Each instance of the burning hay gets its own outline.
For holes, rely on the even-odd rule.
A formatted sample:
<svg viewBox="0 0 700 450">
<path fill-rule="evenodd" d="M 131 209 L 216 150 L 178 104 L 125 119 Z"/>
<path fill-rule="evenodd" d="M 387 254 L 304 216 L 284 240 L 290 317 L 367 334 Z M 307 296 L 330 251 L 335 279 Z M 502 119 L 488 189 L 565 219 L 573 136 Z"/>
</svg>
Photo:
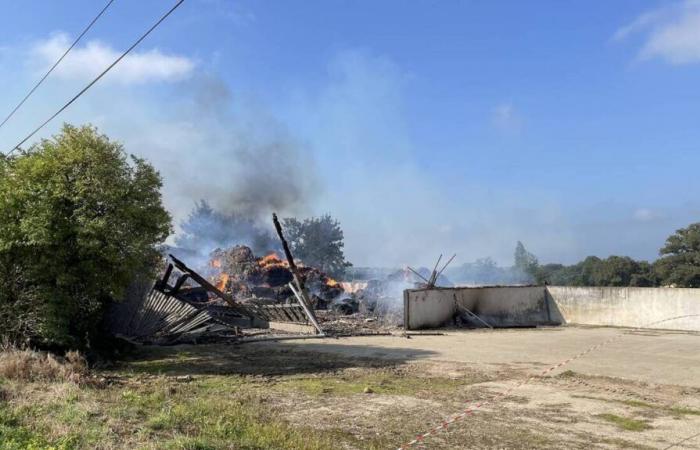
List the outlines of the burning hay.
<svg viewBox="0 0 700 450">
<path fill-rule="evenodd" d="M 213 251 L 207 264 L 200 274 L 172 255 L 162 279 L 157 282 L 145 301 L 141 297 L 115 306 L 109 322 L 112 333 L 143 342 L 177 342 L 184 337 L 207 336 L 213 328 L 234 329 L 234 336 L 238 336 L 238 327 L 251 328 L 257 327 L 289 330 L 307 330 L 322 336 L 339 331 L 322 327 L 318 320 L 327 325 L 340 325 L 344 332 L 348 327 L 355 330 L 360 323 L 363 329 L 369 324 L 400 326 L 403 320 L 403 290 L 420 285 L 420 280 L 426 281 L 428 286 L 434 286 L 447 264 L 438 272 L 438 262 L 429 276 L 409 268 L 390 274 L 386 279 L 361 282 L 337 281 L 320 269 L 294 259 L 277 218 L 273 213 L 273 221 L 284 252 L 284 260 L 274 251 L 258 257 L 250 247 L 243 245 Z M 315 311 L 324 311 L 319 317 Z M 343 320 L 338 316 L 350 316 Z M 175 274 L 175 283 L 170 281 Z"/>
<path fill-rule="evenodd" d="M 209 280 L 220 290 L 229 295 L 237 301 L 250 302 L 284 303 L 293 300 L 294 295 L 288 284 L 293 281 L 294 275 L 288 261 L 282 260 L 275 252 L 259 257 L 255 256 L 250 248 L 241 244 L 226 250 L 218 249 L 213 252 L 207 268 Z M 335 302 L 340 300 L 347 295 L 342 284 L 316 268 L 305 266 L 302 262 L 297 262 L 297 271 L 304 280 L 304 285 L 309 292 L 313 307 L 317 309 L 326 309 Z"/>
</svg>

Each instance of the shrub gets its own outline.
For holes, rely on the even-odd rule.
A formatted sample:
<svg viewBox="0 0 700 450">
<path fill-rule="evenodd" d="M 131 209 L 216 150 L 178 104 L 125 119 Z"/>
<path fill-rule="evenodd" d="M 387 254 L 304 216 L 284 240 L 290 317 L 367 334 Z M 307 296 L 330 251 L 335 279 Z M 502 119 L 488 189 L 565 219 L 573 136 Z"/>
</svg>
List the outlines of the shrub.
<svg viewBox="0 0 700 450">
<path fill-rule="evenodd" d="M 27 349 L 22 349 L 7 347 L 0 352 L 0 377 L 7 379 L 22 381 L 66 381 L 80 383 L 89 372 L 85 358 L 78 352 L 69 350 L 64 357 L 59 357 L 47 352 L 39 352 Z"/>
<path fill-rule="evenodd" d="M 84 348 L 96 337 L 105 305 L 110 301 L 120 299 L 129 283 L 138 274 L 151 273 L 159 256 L 157 248 L 171 232 L 170 218 L 161 201 L 161 178 L 150 164 L 132 155 L 129 159 L 122 146 L 88 126 L 78 128 L 66 124 L 59 134 L 9 158 L 0 157 L 0 336 L 17 342 L 30 340 L 35 345 L 66 348 Z"/>
</svg>

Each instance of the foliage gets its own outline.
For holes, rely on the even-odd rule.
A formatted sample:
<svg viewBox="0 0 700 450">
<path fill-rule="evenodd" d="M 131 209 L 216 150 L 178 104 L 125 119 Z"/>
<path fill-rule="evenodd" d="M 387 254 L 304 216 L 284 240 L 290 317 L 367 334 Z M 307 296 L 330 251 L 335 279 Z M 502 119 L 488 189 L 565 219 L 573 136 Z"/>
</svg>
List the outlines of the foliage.
<svg viewBox="0 0 700 450">
<path fill-rule="evenodd" d="M 308 265 L 316 267 L 336 278 L 342 277 L 345 271 L 351 264 L 345 260 L 343 249 L 344 245 L 344 236 L 339 222 L 327 214 L 320 217 L 307 218 L 301 221 L 295 218 L 284 218 L 283 223 L 285 237 L 288 241 L 293 255 Z"/>
<path fill-rule="evenodd" d="M 213 209 L 206 200 L 199 200 L 185 221 L 180 224 L 182 231 L 175 240 L 175 244 L 182 249 L 191 252 L 206 252 L 205 256 L 218 247 L 230 247 L 234 245 L 242 244 L 250 246 L 254 253 L 261 254 L 277 248 L 277 242 L 270 232 L 261 227 L 255 219 L 244 216 L 236 212 L 224 213 Z"/>
<path fill-rule="evenodd" d="M 526 250 L 521 241 L 517 241 L 516 248 L 514 254 L 514 269 L 518 275 L 519 275 L 523 282 L 529 282 L 535 277 L 539 264 L 538 260 L 533 254 Z"/>
<path fill-rule="evenodd" d="M 694 223 L 685 228 L 678 230 L 668 238 L 664 246 L 660 251 L 661 258 L 655 264 L 657 272 L 662 279 L 665 285 L 675 285 L 681 287 L 700 287 L 700 223 Z"/>
<path fill-rule="evenodd" d="M 490 257 L 480 258 L 473 262 L 465 263 L 454 268 L 448 268 L 445 272 L 446 277 L 452 281 L 463 284 L 478 285 L 496 285 L 519 284 L 530 282 L 530 277 L 514 267 L 501 267 Z"/>
<path fill-rule="evenodd" d="M 658 280 L 654 273 L 652 265 L 645 261 L 636 261 L 629 257 L 613 256 L 603 259 L 593 256 L 589 256 L 579 263 L 569 266 L 558 264 L 549 264 L 541 266 L 537 269 L 536 279 L 538 283 L 546 283 L 558 285 L 581 286 L 657 286 Z"/>
<path fill-rule="evenodd" d="M 0 160 L 0 321 L 0 333 L 14 341 L 27 336 L 40 345 L 85 346 L 96 332 L 106 302 L 120 298 L 130 281 L 138 274 L 152 272 L 159 255 L 157 248 L 171 232 L 170 217 L 161 202 L 161 178 L 154 168 L 144 160 L 133 156 L 129 159 L 121 145 L 100 134 L 91 126 L 76 127 L 65 125 L 59 134 L 11 157 Z"/>
</svg>

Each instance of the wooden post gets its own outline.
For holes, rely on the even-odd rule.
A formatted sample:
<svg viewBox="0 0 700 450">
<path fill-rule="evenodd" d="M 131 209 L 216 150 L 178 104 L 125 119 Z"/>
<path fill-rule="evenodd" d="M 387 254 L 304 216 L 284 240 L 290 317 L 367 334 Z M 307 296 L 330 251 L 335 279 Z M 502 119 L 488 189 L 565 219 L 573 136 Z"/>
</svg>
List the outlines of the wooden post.
<svg viewBox="0 0 700 450">
<path fill-rule="evenodd" d="M 300 304 L 304 310 L 309 320 L 316 329 L 319 335 L 325 335 L 325 334 L 317 320 L 310 305 L 310 301 L 308 301 L 308 296 L 306 293 L 305 289 L 297 289 L 291 281 L 288 285 L 294 294 Z"/>
</svg>

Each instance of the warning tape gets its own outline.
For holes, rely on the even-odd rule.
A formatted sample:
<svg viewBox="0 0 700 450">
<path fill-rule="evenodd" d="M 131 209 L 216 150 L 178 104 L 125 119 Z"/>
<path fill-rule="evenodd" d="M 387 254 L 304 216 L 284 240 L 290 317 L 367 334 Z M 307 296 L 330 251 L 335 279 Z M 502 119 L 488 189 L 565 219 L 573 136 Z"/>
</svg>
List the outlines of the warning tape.
<svg viewBox="0 0 700 450">
<path fill-rule="evenodd" d="M 566 360 L 547 368 L 540 373 L 532 376 L 512 387 L 502 392 L 489 400 L 482 401 L 444 420 L 440 423 L 427 431 L 416 436 L 413 440 L 402 445 L 398 450 L 405 450 L 422 441 L 426 438 L 448 428 L 451 424 L 474 414 L 477 410 L 486 405 L 497 402 L 536 378 L 545 376 L 552 371 L 557 369 L 588 354 L 605 346 L 625 336 L 627 334 L 620 334 L 587 349 Z M 693 314 L 673 317 L 654 322 L 630 330 L 635 331 L 643 329 L 666 322 L 683 318 L 694 317 L 700 316 L 700 314 Z"/>
</svg>

